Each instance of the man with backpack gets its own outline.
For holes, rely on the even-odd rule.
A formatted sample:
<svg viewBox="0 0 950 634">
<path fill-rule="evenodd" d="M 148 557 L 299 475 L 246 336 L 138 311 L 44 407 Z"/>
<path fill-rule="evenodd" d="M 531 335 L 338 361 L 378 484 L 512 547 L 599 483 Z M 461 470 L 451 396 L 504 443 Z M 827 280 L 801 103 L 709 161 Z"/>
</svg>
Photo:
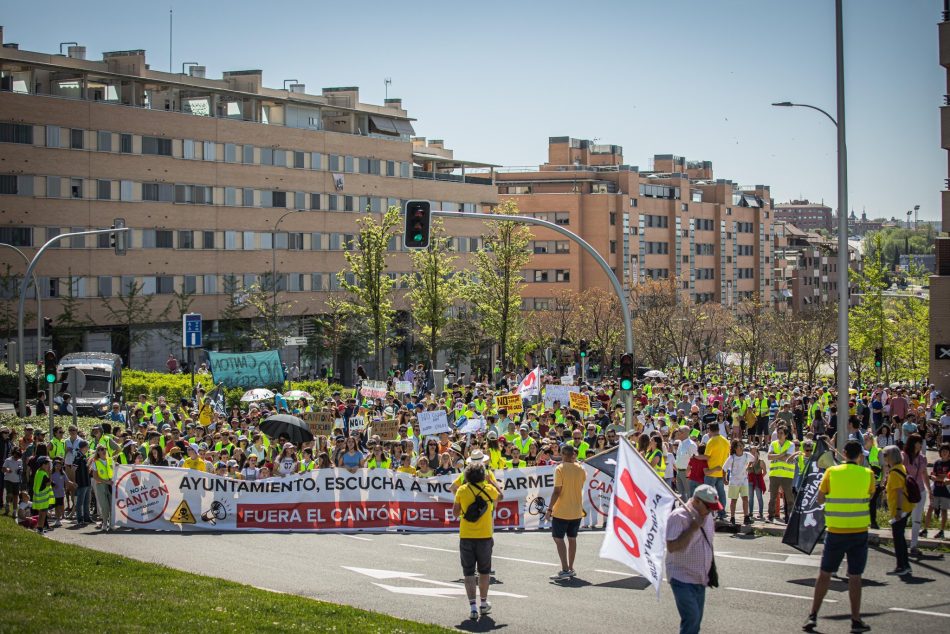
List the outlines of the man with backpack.
<svg viewBox="0 0 950 634">
<path fill-rule="evenodd" d="M 463 571 L 465 589 L 470 608 L 470 618 L 474 620 L 491 612 L 491 605 L 487 599 L 490 581 L 491 561 L 493 545 L 493 514 L 495 501 L 502 499 L 502 493 L 486 480 L 484 462 L 469 460 L 465 472 L 465 482 L 456 490 L 453 511 L 456 517 L 460 517 L 460 555 Z M 479 576 L 477 583 L 481 601 L 476 607 L 476 570 Z"/>
</svg>

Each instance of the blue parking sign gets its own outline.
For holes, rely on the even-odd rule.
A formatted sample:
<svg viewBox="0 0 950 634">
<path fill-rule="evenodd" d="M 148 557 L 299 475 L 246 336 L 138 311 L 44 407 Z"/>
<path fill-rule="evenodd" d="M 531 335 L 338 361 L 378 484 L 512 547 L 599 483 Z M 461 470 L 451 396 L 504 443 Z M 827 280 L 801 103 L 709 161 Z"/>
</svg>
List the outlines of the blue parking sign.
<svg viewBox="0 0 950 634">
<path fill-rule="evenodd" d="M 183 347 L 188 348 L 200 348 L 202 345 L 202 316 L 197 313 L 189 313 L 182 316 L 182 337 Z"/>
</svg>

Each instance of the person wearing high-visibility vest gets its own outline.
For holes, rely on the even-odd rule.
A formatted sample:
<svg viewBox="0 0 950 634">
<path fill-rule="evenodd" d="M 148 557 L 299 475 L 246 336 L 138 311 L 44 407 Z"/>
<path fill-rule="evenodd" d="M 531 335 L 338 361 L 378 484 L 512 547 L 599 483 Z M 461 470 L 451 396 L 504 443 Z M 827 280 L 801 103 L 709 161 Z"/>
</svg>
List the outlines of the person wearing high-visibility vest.
<svg viewBox="0 0 950 634">
<path fill-rule="evenodd" d="M 793 444 L 788 438 L 787 428 L 779 427 L 776 432 L 778 440 L 770 442 L 768 455 L 769 463 L 769 489 L 770 495 L 768 517 L 770 523 L 782 515 L 781 505 L 778 494 L 781 490 L 785 500 L 785 509 L 784 516 L 787 524 L 790 508 L 794 503 L 792 488 L 795 473 L 795 469 L 792 460 L 795 453 Z"/>
<path fill-rule="evenodd" d="M 32 494 L 32 509 L 38 512 L 38 518 L 36 526 L 37 532 L 43 534 L 47 529 L 46 524 L 48 509 L 53 506 L 54 502 L 52 483 L 50 476 L 52 462 L 48 456 L 42 456 L 36 459 L 36 470 L 33 477 Z"/>
<path fill-rule="evenodd" d="M 112 483 L 114 470 L 112 459 L 104 445 L 99 445 L 95 451 L 93 459 L 93 470 L 94 489 L 100 521 L 97 527 L 105 533 L 111 530 Z"/>
<path fill-rule="evenodd" d="M 584 441 L 580 429 L 576 429 L 572 434 L 572 440 L 566 443 L 576 449 L 576 458 L 579 460 L 585 460 L 587 456 L 590 446 L 588 442 Z"/>
<path fill-rule="evenodd" d="M 372 448 L 370 455 L 366 462 L 365 467 L 368 469 L 390 469 L 392 465 L 391 459 L 384 453 L 382 443 L 376 443 Z"/>
<path fill-rule="evenodd" d="M 535 443 L 535 439 L 529 436 L 530 427 L 526 424 L 521 424 L 519 431 L 519 435 L 514 438 L 511 442 L 519 451 L 522 456 L 527 456 L 531 445 Z"/>
<path fill-rule="evenodd" d="M 804 631 L 813 631 L 817 624 L 818 613 L 831 581 L 845 557 L 848 561 L 848 583 L 851 617 L 851 632 L 864 632 L 871 629 L 860 619 L 862 576 L 866 565 L 868 553 L 869 502 L 875 486 L 873 472 L 861 464 L 863 449 L 861 443 L 851 440 L 846 443 L 844 451 L 846 463 L 827 468 L 819 486 L 818 505 L 823 504 L 827 531 L 818 577 L 815 583 L 813 601 L 810 613 L 803 626 Z"/>
</svg>

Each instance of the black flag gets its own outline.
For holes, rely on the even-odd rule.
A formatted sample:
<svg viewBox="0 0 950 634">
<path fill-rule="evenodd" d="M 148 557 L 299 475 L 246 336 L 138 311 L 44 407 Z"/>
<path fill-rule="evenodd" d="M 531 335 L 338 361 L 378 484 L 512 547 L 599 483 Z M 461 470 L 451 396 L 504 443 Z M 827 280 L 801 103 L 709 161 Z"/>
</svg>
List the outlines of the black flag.
<svg viewBox="0 0 950 634">
<path fill-rule="evenodd" d="M 617 463 L 617 455 L 619 447 L 614 448 L 586 459 L 585 463 L 602 472 L 606 473 L 613 478 L 615 474 Z"/>
<path fill-rule="evenodd" d="M 826 468 L 834 464 L 833 454 L 828 449 L 823 438 L 819 437 L 816 442 L 816 446 L 812 456 L 805 466 L 805 470 L 800 479 L 797 496 L 782 542 L 810 555 L 825 530 L 824 508 L 818 502 L 819 486 Z"/>
</svg>

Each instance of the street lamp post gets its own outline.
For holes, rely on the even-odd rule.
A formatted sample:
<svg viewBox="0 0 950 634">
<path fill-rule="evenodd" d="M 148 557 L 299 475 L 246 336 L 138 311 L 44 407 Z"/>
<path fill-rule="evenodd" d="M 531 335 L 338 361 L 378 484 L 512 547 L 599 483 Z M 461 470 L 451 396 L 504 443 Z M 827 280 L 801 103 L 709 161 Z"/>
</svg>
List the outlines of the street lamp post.
<svg viewBox="0 0 950 634">
<path fill-rule="evenodd" d="M 837 128 L 838 252 L 837 265 L 838 271 L 838 362 L 837 385 L 837 448 L 842 452 L 847 441 L 847 422 L 849 414 L 849 349 L 848 332 L 849 289 L 848 212 L 847 183 L 847 159 L 845 115 L 843 28 L 843 17 L 842 0 L 835 0 L 836 38 L 836 89 L 837 119 L 823 109 L 807 104 L 795 103 L 787 101 L 771 104 L 780 107 L 803 107 L 818 111 L 827 117 Z"/>
<path fill-rule="evenodd" d="M 37 279 L 34 272 L 32 276 L 33 284 L 36 293 L 37 309 L 36 321 L 37 325 L 36 359 L 37 361 L 43 357 L 42 346 L 42 325 L 43 321 L 41 295 Z M 0 247 L 8 248 L 18 253 L 28 267 L 30 263 L 30 259 L 18 248 L 12 245 L 5 243 L 0 243 Z"/>
<path fill-rule="evenodd" d="M 275 345 L 277 345 L 276 338 L 276 334 L 278 330 L 277 299 L 278 284 L 277 277 L 277 272 L 276 247 L 278 228 L 283 219 L 289 215 L 299 212 L 295 209 L 286 212 L 279 217 L 275 224 L 271 242 L 272 242 L 272 302 L 273 324 L 273 330 L 275 337 Z"/>
</svg>

